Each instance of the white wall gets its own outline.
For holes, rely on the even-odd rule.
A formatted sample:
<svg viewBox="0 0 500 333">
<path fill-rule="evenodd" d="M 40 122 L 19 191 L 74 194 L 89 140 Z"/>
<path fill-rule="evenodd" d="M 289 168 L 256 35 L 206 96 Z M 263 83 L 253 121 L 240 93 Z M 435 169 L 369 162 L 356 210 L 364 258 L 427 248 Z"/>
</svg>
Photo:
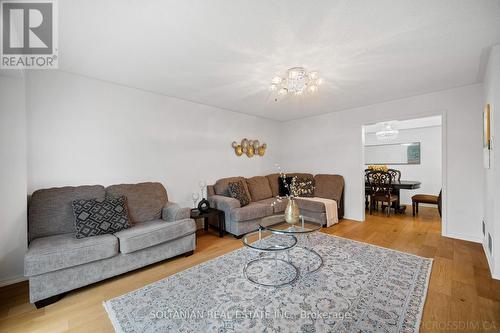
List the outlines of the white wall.
<svg viewBox="0 0 500 333">
<path fill-rule="evenodd" d="M 105 82 L 56 71 L 31 71 L 27 79 L 28 146 L 28 192 L 43 188 L 66 185 L 131 183 L 143 181 L 160 181 L 166 186 L 170 199 L 192 207 L 191 192 L 199 191 L 198 180 L 205 180 L 212 184 L 218 178 L 238 175 L 251 176 L 274 172 L 279 153 L 277 127 L 277 122 L 227 111 Z M 269 145 L 265 157 L 236 157 L 230 143 L 243 137 L 261 140 Z"/>
<path fill-rule="evenodd" d="M 26 242 L 26 194 L 36 189 L 56 186 L 100 183 L 105 185 L 122 182 L 161 181 L 166 185 L 171 199 L 185 205 L 191 205 L 191 192 L 198 190 L 197 182 L 202 179 L 212 182 L 218 178 L 233 175 L 251 176 L 276 171 L 274 166 L 277 161 L 289 172 L 298 171 L 337 173 L 346 178 L 346 218 L 362 220 L 364 211 L 363 184 L 362 125 L 392 119 L 406 119 L 443 113 L 447 161 L 443 166 L 447 174 L 448 191 L 443 193 L 448 209 L 445 235 L 472 240 L 480 240 L 480 222 L 482 215 L 482 196 L 469 193 L 483 193 L 482 174 L 481 123 L 482 85 L 475 85 L 283 123 L 257 118 L 100 81 L 55 71 L 31 71 L 26 81 L 27 142 L 27 164 L 24 149 L 25 127 L 22 100 L 23 84 L 1 80 L 1 92 L 2 164 L 0 174 L 4 186 L 0 189 L 1 209 L 2 273 L 0 281 L 21 275 Z M 269 147 L 265 158 L 235 157 L 229 144 L 243 136 L 267 142 Z M 21 111 L 4 113 L 8 109 Z"/>
<path fill-rule="evenodd" d="M 404 190 L 400 191 L 400 199 L 403 204 L 411 204 L 411 196 L 421 193 L 425 194 L 438 195 L 442 185 L 442 133 L 441 126 L 434 126 L 432 127 L 426 127 L 400 130 L 397 138 L 386 143 L 388 144 L 401 143 L 420 142 L 421 156 L 421 164 L 409 165 L 389 165 L 389 167 L 400 170 L 402 174 L 401 180 L 416 180 L 421 182 L 421 188 L 414 190 Z M 376 145 L 381 143 L 376 137 L 375 133 L 365 133 L 365 145 Z"/>
<path fill-rule="evenodd" d="M 26 232 L 27 228 L 26 218 L 27 214 L 26 203 L 27 194 L 26 189 L 26 138 L 25 90 L 24 77 L 9 77 L 0 75 L 0 200 L 0 286 L 23 280 L 23 259 L 27 244 Z"/>
<path fill-rule="evenodd" d="M 345 197 L 346 201 L 346 218 L 363 221 L 364 211 L 363 183 L 362 125 L 384 121 L 408 119 L 443 114 L 443 128 L 445 132 L 446 160 L 443 165 L 446 175 L 444 180 L 447 190 L 443 189 L 444 209 L 443 218 L 447 220 L 442 233 L 447 236 L 476 241 L 481 241 L 482 197 L 483 190 L 482 147 L 482 120 L 481 116 L 482 94 L 482 84 L 469 86 L 382 103 L 283 123 L 283 136 L 286 141 L 283 147 L 283 155 L 282 166 L 291 172 L 305 170 L 315 173 L 337 173 L 345 177 L 346 185 Z"/>
<path fill-rule="evenodd" d="M 483 243 L 493 275 L 500 280 L 500 198 L 499 194 L 500 176 L 500 165 L 495 164 L 495 153 L 500 137 L 500 126 L 497 122 L 498 117 L 497 112 L 500 112 L 500 45 L 496 45 L 490 52 L 488 64 L 484 81 L 484 105 L 490 103 L 491 117 L 491 133 L 493 140 L 492 147 L 493 149 L 490 154 L 490 169 L 485 169 L 485 203 L 484 218 L 486 226 L 486 231 Z M 488 233 L 491 235 L 493 245 L 491 254 L 488 249 Z"/>
</svg>

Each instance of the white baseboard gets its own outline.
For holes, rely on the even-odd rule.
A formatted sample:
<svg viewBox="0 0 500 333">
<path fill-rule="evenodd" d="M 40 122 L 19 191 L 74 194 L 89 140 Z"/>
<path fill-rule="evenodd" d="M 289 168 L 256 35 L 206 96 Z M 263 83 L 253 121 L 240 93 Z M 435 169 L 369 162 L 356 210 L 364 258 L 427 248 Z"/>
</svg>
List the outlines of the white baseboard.
<svg viewBox="0 0 500 333">
<path fill-rule="evenodd" d="M 443 236 L 456 239 L 473 242 L 478 243 L 482 243 L 483 240 L 482 237 L 476 236 L 467 235 L 458 233 L 445 233 L 443 230 Z"/>
<path fill-rule="evenodd" d="M 487 239 L 484 239 L 483 243 L 482 241 L 482 246 L 487 259 L 488 265 L 493 279 L 495 279 L 500 280 L 500 274 L 495 274 L 494 268 L 492 262 L 493 259 L 492 259 L 485 243 L 486 243 L 485 240 Z"/>
<path fill-rule="evenodd" d="M 3 280 L 0 281 L 0 287 L 2 287 L 20 282 L 28 280 L 27 279 L 27 278 L 23 276 L 16 276 L 14 277 L 13 277 Z"/>
</svg>

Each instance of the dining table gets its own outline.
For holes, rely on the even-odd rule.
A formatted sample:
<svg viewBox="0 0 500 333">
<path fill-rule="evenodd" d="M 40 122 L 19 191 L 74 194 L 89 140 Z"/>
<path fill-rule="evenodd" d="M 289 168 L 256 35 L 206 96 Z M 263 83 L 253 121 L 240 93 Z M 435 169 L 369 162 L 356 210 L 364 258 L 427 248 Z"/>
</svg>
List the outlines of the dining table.
<svg viewBox="0 0 500 333">
<path fill-rule="evenodd" d="M 400 191 L 403 190 L 412 190 L 420 188 L 421 183 L 420 181 L 406 180 L 395 180 L 391 182 L 392 193 L 397 195 L 397 200 L 395 203 L 395 212 L 398 213 L 402 214 L 405 212 L 406 206 L 402 206 L 400 203 Z M 370 190 L 369 182 L 365 181 L 365 192 Z"/>
</svg>

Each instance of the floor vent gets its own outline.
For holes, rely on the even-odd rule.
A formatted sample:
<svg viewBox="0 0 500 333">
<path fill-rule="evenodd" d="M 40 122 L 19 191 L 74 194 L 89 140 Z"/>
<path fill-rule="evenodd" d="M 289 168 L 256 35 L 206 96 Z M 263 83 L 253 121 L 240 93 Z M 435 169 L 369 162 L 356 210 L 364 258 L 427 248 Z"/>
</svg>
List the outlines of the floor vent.
<svg viewBox="0 0 500 333">
<path fill-rule="evenodd" d="M 492 254 L 492 238 L 490 233 L 488 233 L 488 249 L 490 254 Z"/>
</svg>

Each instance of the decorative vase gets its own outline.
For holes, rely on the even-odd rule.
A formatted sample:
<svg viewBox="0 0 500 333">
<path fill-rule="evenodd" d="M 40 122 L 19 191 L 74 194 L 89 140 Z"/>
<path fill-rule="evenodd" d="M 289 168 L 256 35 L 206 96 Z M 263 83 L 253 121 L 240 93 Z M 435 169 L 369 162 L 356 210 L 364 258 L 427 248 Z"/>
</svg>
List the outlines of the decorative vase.
<svg viewBox="0 0 500 333">
<path fill-rule="evenodd" d="M 289 199 L 285 212 L 285 221 L 290 224 L 295 224 L 299 222 L 300 215 L 300 211 L 298 206 L 295 200 L 293 199 Z"/>
</svg>

